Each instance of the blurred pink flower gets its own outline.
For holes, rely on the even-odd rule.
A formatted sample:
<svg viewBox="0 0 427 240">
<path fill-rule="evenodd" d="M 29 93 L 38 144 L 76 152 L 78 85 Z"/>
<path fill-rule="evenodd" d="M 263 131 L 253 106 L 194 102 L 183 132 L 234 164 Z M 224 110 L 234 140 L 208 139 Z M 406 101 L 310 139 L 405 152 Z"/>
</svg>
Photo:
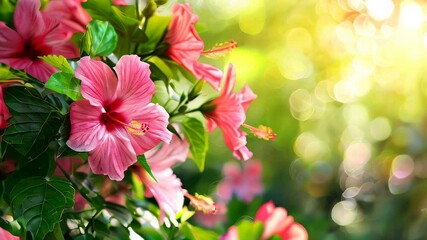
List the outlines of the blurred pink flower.
<svg viewBox="0 0 427 240">
<path fill-rule="evenodd" d="M 4 22 L 0 22 L 0 63 L 4 63 L 15 69 L 22 69 L 39 80 L 46 82 L 51 75 L 58 70 L 37 57 L 52 54 L 63 55 L 67 58 L 73 58 L 78 56 L 78 48 L 73 44 L 69 40 L 65 35 L 59 20 L 45 15 L 40 12 L 40 0 L 19 0 L 14 15 L 14 24 L 16 31 L 8 27 Z"/>
<path fill-rule="evenodd" d="M 67 145 L 75 151 L 89 152 L 88 160 L 90 167 L 94 173 L 107 175 L 113 180 L 123 180 L 125 170 L 136 162 L 136 155 L 140 155 L 153 148 L 162 141 L 170 142 L 173 134 L 167 130 L 168 120 L 168 113 L 160 106 L 150 102 L 155 90 L 155 86 L 150 77 L 149 65 L 140 61 L 139 57 L 135 55 L 126 55 L 121 57 L 114 69 L 117 75 L 103 62 L 84 57 L 78 62 L 78 68 L 75 76 L 81 80 L 81 91 L 84 99 L 72 103 L 70 112 L 71 132 Z"/>
<path fill-rule="evenodd" d="M 231 226 L 228 230 L 225 235 L 221 236 L 220 240 L 239 240 L 238 230 L 237 226 L 233 226 L 235 225 Z"/>
<path fill-rule="evenodd" d="M 294 222 L 293 216 L 288 216 L 286 209 L 280 207 L 276 207 L 271 200 L 260 207 L 256 214 L 255 221 L 261 221 L 264 225 L 264 231 L 261 239 L 267 239 L 275 235 L 279 235 L 282 239 L 287 240 L 304 240 L 308 239 L 308 234 L 305 228 L 301 224 Z"/>
<path fill-rule="evenodd" d="M 71 37 L 74 33 L 79 32 L 85 32 L 86 26 L 92 19 L 88 12 L 81 6 L 81 2 L 86 2 L 86 0 L 52 0 L 48 2 L 46 7 L 43 11 L 46 15 L 51 16 L 59 20 L 63 26 L 63 30 L 66 32 L 68 37 Z"/>
<path fill-rule="evenodd" d="M 244 163 L 244 167 L 242 171 L 238 164 L 234 162 L 230 162 L 225 164 L 223 168 L 223 174 L 224 178 L 221 182 L 218 187 L 218 195 L 226 201 L 228 201 L 232 198 L 232 194 L 235 193 L 237 197 L 247 203 L 251 202 L 253 198 L 263 192 L 263 187 L 261 183 L 262 164 L 258 161 L 249 161 Z"/>
<path fill-rule="evenodd" d="M 0 85 L 0 129 L 3 129 L 7 127 L 7 121 L 11 116 L 11 115 L 4 101 L 3 96 L 3 89 Z"/>
<path fill-rule="evenodd" d="M 135 4 L 135 0 L 112 0 L 112 2 L 114 5 L 121 6 L 133 5 Z"/>
<path fill-rule="evenodd" d="M 172 140 L 170 144 L 164 144 L 159 148 L 148 151 L 145 155 L 157 182 L 147 173 L 143 167 L 138 164 L 132 169 L 147 188 L 145 193 L 147 197 L 153 196 L 156 200 L 160 208 L 160 221 L 163 222 L 166 216 L 176 225 L 175 214 L 183 208 L 185 190 L 183 190 L 181 181 L 173 173 L 171 167 L 178 162 L 184 162 L 187 157 L 189 149 L 189 144 L 184 140 L 180 140 L 177 136 L 173 135 Z"/>
<path fill-rule="evenodd" d="M 222 71 L 210 65 L 198 62 L 199 59 L 204 47 L 204 41 L 199 37 L 194 25 L 198 21 L 198 16 L 192 13 L 191 7 L 188 3 L 184 4 L 180 4 L 176 3 L 173 7 L 172 19 L 165 37 L 164 42 L 170 45 L 166 52 L 169 57 L 181 65 L 193 74 L 198 79 L 203 79 L 216 89 L 218 89 L 223 74 Z"/>
<path fill-rule="evenodd" d="M 234 93 L 233 90 L 235 83 L 235 71 L 233 66 L 231 63 L 223 79 L 224 83 L 220 96 L 211 102 L 214 108 L 204 113 L 207 119 L 207 123 L 208 131 L 211 132 L 218 126 L 222 131 L 224 140 L 226 144 L 233 152 L 234 157 L 238 159 L 249 160 L 252 156 L 252 154 L 246 146 L 246 133 L 239 128 L 244 122 L 246 117 L 245 115 L 250 103 L 257 97 L 247 85 L 238 93 Z"/>
<path fill-rule="evenodd" d="M 0 228 L 0 239 L 3 240 L 19 240 L 20 238 L 16 236 L 13 235 L 7 231 L 2 228 Z"/>
</svg>

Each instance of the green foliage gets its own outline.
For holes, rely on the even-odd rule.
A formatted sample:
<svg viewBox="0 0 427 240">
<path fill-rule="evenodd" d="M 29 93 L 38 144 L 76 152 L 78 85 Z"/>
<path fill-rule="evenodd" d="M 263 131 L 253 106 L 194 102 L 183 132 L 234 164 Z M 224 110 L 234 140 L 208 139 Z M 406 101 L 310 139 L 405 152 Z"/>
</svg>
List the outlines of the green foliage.
<svg viewBox="0 0 427 240">
<path fill-rule="evenodd" d="M 13 189 L 10 194 L 14 218 L 18 219 L 24 228 L 31 233 L 33 239 L 43 239 L 47 233 L 53 231 L 55 226 L 61 219 L 64 209 L 73 207 L 74 201 L 74 190 L 68 181 L 58 178 L 51 178 L 34 177 L 20 180 Z"/>
<path fill-rule="evenodd" d="M 36 157 L 47 149 L 51 141 L 55 139 L 56 134 L 61 126 L 64 117 L 61 113 L 61 109 L 58 107 L 56 102 L 52 102 L 52 98 L 44 97 L 37 91 L 33 89 L 20 87 L 8 87 L 4 94 L 4 100 L 12 115 L 9 121 L 9 127 L 4 131 L 3 140 L 11 147 L 12 147 L 22 155 L 30 157 Z"/>
<path fill-rule="evenodd" d="M 82 47 L 81 51 L 84 51 L 92 57 L 99 56 L 106 56 L 112 53 L 116 49 L 118 40 L 118 36 L 113 26 L 108 22 L 96 20 L 92 20 L 87 26 L 87 30 L 83 37 L 82 42 Z"/>
<path fill-rule="evenodd" d="M 204 171 L 206 155 L 208 148 L 208 135 L 203 122 L 195 118 L 189 117 L 184 119 L 182 123 L 183 132 L 186 138 L 190 145 L 190 151 L 192 155 L 192 158 L 198 167 L 199 171 Z"/>
<path fill-rule="evenodd" d="M 41 56 L 38 58 L 42 59 L 49 64 L 57 68 L 63 72 L 73 74 L 74 72 L 73 68 L 72 68 L 65 57 L 61 55 L 48 55 L 46 56 Z"/>
<path fill-rule="evenodd" d="M 144 43 L 139 45 L 137 51 L 138 54 L 145 55 L 150 54 L 156 51 L 161 49 L 161 42 L 163 39 L 166 31 L 171 19 L 171 17 L 158 16 L 154 15 L 149 18 L 149 19 L 146 26 L 145 32 L 148 38 Z"/>
<path fill-rule="evenodd" d="M 197 240 L 201 239 L 206 240 L 217 240 L 219 237 L 217 233 L 210 231 L 194 226 L 187 222 L 186 222 L 182 224 L 181 228 L 181 232 L 183 236 L 187 239 L 192 240 Z M 245 238 L 240 238 L 243 239 Z"/>
<path fill-rule="evenodd" d="M 110 202 L 105 202 L 105 209 L 111 214 L 113 218 L 117 219 L 123 226 L 128 227 L 132 221 L 132 215 L 126 207 Z"/>
<path fill-rule="evenodd" d="M 145 156 L 143 155 L 136 156 L 138 161 L 145 170 L 153 179 L 154 180 L 157 182 L 156 178 L 155 178 Z"/>
<path fill-rule="evenodd" d="M 262 222 L 251 222 L 247 220 L 243 220 L 237 225 L 238 231 L 239 239 L 252 240 L 260 240 L 263 232 L 263 226 Z"/>
<path fill-rule="evenodd" d="M 57 92 L 65 95 L 75 101 L 78 100 L 83 99 L 82 95 L 81 94 L 80 84 L 80 80 L 74 77 L 74 74 L 72 74 L 64 72 L 59 72 L 54 74 L 53 74 L 46 83 L 45 87 Z"/>
</svg>

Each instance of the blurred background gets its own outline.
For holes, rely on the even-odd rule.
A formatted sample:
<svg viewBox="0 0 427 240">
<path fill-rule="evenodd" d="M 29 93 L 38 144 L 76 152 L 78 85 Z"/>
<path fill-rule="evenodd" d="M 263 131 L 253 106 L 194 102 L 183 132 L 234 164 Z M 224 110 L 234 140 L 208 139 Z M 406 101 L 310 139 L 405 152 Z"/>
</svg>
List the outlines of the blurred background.
<svg viewBox="0 0 427 240">
<path fill-rule="evenodd" d="M 269 142 L 248 135 L 248 146 L 254 153 L 253 159 L 262 162 L 263 194 L 254 200 L 256 206 L 238 207 L 240 215 L 251 216 L 260 204 L 269 200 L 282 207 L 308 230 L 311 239 L 424 239 L 427 235 L 427 107 L 427 3 L 423 1 L 395 0 L 222 0 L 199 1 L 190 1 L 194 12 L 199 15 L 198 29 L 207 49 L 220 42 L 234 40 L 240 45 L 225 58 L 215 61 L 215 65 L 222 67 L 228 62 L 234 63 L 237 71 L 236 92 L 248 83 L 258 96 L 248 110 L 246 123 L 255 126 L 263 124 L 272 128 L 278 135 L 275 141 Z M 199 174 L 191 161 L 177 168 L 177 172 L 190 192 L 214 194 L 218 183 L 225 178 L 220 171 L 226 162 L 239 162 L 226 147 L 218 130 L 210 138 L 211 145 L 205 174 Z M 240 220 L 230 217 L 224 228 Z"/>
</svg>

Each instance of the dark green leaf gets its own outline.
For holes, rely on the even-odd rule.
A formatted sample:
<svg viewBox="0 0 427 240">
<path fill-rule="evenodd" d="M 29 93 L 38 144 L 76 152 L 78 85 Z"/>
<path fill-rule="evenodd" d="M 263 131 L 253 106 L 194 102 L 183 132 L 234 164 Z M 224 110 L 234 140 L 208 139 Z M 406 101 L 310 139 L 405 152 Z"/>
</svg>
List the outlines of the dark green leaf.
<svg viewBox="0 0 427 240">
<path fill-rule="evenodd" d="M 54 74 L 49 78 L 49 79 L 46 84 L 45 87 L 62 94 L 64 94 L 70 98 L 75 101 L 78 100 L 83 99 L 80 89 L 80 80 L 74 77 L 73 73 L 59 72 Z"/>
<path fill-rule="evenodd" d="M 236 226 L 238 227 L 239 239 L 252 240 L 260 240 L 263 232 L 263 226 L 262 222 L 256 221 L 258 222 L 251 222 L 247 220 L 243 220 Z"/>
<path fill-rule="evenodd" d="M 36 157 L 47 149 L 50 142 L 55 139 L 55 137 L 63 121 L 63 116 L 58 108 L 46 97 L 42 97 L 36 90 L 20 87 L 8 87 L 4 94 L 4 100 L 10 111 L 12 116 L 9 120 L 9 126 L 5 131 L 3 139 L 9 146 L 15 149 L 24 156 L 32 157 Z"/>
<path fill-rule="evenodd" d="M 190 92 L 188 97 L 190 101 L 191 100 L 192 100 L 196 98 L 200 95 L 200 93 L 203 88 L 204 82 L 206 81 L 200 80 L 196 82 Z"/>
<path fill-rule="evenodd" d="M 98 56 L 106 56 L 112 53 L 116 48 L 118 40 L 118 36 L 113 26 L 108 22 L 96 20 L 92 20 L 87 26 L 87 30 L 83 37 L 82 42 L 83 40 L 82 50 L 89 54 L 91 57 Z"/>
<path fill-rule="evenodd" d="M 74 238 L 74 240 L 91 240 L 95 239 L 93 236 L 88 234 L 83 234 L 85 235 L 80 235 Z"/>
<path fill-rule="evenodd" d="M 157 182 L 156 178 L 155 177 L 152 172 L 151 168 L 148 163 L 146 157 L 144 155 L 141 155 L 137 156 L 137 158 L 138 161 L 152 178 Z"/>
<path fill-rule="evenodd" d="M 200 171 L 204 170 L 206 156 L 208 148 L 208 135 L 205 128 L 204 124 L 198 119 L 189 117 L 183 120 L 182 125 L 184 134 L 186 138 L 190 145 L 190 150 L 192 157 Z"/>
<path fill-rule="evenodd" d="M 217 233 L 200 228 L 192 225 L 187 222 L 186 222 L 182 224 L 181 228 L 181 232 L 183 236 L 190 240 L 197 240 L 201 239 L 206 240 L 215 240 L 219 239 L 219 237 Z M 243 240 L 245 238 L 239 238 Z"/>
<path fill-rule="evenodd" d="M 10 193 L 12 207 L 14 218 L 18 219 L 31 234 L 34 239 L 43 239 L 47 233 L 52 232 L 55 226 L 61 219 L 62 212 L 67 208 L 71 208 L 74 203 L 74 190 L 68 181 L 58 178 L 51 178 L 34 177 L 20 180 Z"/>
<path fill-rule="evenodd" d="M 39 56 L 40 59 L 42 59 L 49 64 L 57 68 L 63 72 L 71 74 L 74 74 L 74 71 L 69 63 L 65 57 L 61 55 L 47 55 L 45 56 Z"/>
</svg>

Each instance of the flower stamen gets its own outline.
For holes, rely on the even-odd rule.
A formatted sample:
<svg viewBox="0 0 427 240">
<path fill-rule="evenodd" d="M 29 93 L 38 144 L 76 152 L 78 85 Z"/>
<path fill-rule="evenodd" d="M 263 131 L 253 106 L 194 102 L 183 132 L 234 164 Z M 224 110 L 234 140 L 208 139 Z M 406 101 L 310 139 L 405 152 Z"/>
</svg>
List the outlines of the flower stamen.
<svg viewBox="0 0 427 240">
<path fill-rule="evenodd" d="M 213 48 L 205 51 L 203 51 L 200 53 L 206 56 L 206 57 L 215 58 L 222 57 L 224 56 L 233 49 L 237 47 L 239 45 L 234 40 L 230 40 L 229 42 L 220 43 L 216 44 Z"/>
<path fill-rule="evenodd" d="M 216 214 L 218 211 L 217 205 L 213 200 L 212 198 L 202 195 L 196 193 L 195 196 L 192 195 L 187 192 L 183 195 L 189 199 L 190 199 L 190 203 L 195 209 L 195 210 L 203 212 L 205 214 Z"/>
<path fill-rule="evenodd" d="M 276 135 L 271 128 L 263 125 L 259 125 L 258 128 L 256 128 L 252 126 L 246 124 L 242 124 L 242 126 L 250 130 L 251 133 L 255 136 L 261 139 L 266 140 L 275 140 L 275 138 L 277 137 L 277 133 Z"/>
</svg>

